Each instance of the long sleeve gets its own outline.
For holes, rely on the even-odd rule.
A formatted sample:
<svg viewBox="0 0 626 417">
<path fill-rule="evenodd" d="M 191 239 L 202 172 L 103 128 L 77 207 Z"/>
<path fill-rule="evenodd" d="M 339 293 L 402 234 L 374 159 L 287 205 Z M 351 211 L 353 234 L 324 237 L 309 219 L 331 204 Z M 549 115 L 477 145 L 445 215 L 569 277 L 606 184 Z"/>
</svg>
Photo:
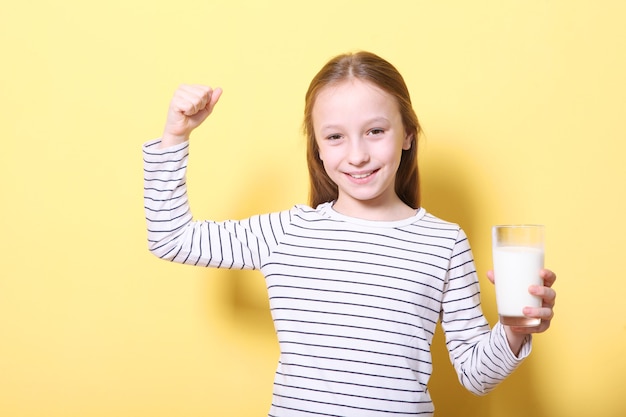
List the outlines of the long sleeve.
<svg viewBox="0 0 626 417">
<path fill-rule="evenodd" d="M 472 254 L 466 235 L 461 230 L 453 251 L 444 294 L 442 323 L 451 360 L 456 370 L 462 385 L 474 394 L 483 395 L 492 390 L 509 375 L 510 375 L 530 352 L 530 337 L 524 344 L 518 357 L 510 349 L 502 324 L 498 323 L 491 330 L 482 312 L 480 305 L 480 292 Z"/>
<path fill-rule="evenodd" d="M 269 255 L 272 245 L 277 244 L 281 230 L 275 226 L 284 222 L 289 213 L 278 213 L 252 217 L 241 221 L 194 221 L 190 209 L 187 196 L 186 175 L 189 146 L 188 142 L 165 149 L 159 149 L 157 140 L 145 144 L 143 148 L 144 162 L 144 203 L 147 225 L 149 250 L 156 256 L 163 259 L 187 264 L 226 268 L 260 269 L 265 258 Z"/>
</svg>

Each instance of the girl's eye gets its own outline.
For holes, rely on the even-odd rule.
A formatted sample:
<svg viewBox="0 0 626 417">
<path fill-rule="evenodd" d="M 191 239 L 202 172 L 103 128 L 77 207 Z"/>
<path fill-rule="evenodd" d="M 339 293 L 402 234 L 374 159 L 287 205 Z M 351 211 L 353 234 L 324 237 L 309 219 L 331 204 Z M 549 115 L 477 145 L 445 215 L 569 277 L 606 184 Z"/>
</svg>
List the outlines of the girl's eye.
<svg viewBox="0 0 626 417">
<path fill-rule="evenodd" d="M 327 139 L 330 140 L 337 140 L 341 138 L 341 135 L 339 134 L 335 134 L 327 136 Z"/>
<path fill-rule="evenodd" d="M 379 135 L 384 133 L 384 130 L 379 128 L 373 128 L 375 129 L 371 129 L 368 133 L 371 135 Z"/>
</svg>

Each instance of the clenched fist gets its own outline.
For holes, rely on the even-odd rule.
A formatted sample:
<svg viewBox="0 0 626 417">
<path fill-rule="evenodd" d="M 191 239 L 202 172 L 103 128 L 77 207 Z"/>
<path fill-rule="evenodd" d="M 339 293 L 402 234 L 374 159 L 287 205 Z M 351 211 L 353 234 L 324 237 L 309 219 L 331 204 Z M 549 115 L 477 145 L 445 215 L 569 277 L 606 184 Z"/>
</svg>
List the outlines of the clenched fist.
<svg viewBox="0 0 626 417">
<path fill-rule="evenodd" d="M 188 140 L 192 131 L 201 124 L 212 112 L 222 92 L 221 88 L 212 89 L 211 87 L 200 85 L 181 85 L 175 92 L 170 104 L 166 122 L 160 146 L 163 148 L 175 145 Z"/>
</svg>

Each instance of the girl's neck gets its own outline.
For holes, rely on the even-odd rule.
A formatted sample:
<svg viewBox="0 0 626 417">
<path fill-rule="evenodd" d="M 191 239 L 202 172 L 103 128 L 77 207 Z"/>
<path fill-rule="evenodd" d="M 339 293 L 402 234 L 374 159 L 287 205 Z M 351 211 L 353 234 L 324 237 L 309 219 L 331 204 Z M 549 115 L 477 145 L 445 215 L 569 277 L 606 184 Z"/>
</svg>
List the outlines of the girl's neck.
<svg viewBox="0 0 626 417">
<path fill-rule="evenodd" d="M 346 204 L 340 200 L 335 201 L 332 206 L 335 211 L 343 215 L 364 220 L 377 221 L 395 221 L 407 219 L 417 214 L 417 210 L 407 205 L 399 199 L 392 204 L 377 205 L 373 204 L 361 203 Z"/>
</svg>

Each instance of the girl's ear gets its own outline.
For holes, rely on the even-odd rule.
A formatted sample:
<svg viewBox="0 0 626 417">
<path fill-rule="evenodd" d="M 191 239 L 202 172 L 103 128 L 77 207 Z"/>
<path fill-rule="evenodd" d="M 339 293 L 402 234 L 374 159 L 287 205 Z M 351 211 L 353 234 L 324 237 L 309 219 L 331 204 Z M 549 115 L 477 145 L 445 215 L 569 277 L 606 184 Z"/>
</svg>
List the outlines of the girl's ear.
<svg viewBox="0 0 626 417">
<path fill-rule="evenodd" d="M 414 136 L 412 133 L 408 133 L 405 137 L 402 148 L 404 150 L 408 150 L 411 148 L 413 141 Z"/>
</svg>

